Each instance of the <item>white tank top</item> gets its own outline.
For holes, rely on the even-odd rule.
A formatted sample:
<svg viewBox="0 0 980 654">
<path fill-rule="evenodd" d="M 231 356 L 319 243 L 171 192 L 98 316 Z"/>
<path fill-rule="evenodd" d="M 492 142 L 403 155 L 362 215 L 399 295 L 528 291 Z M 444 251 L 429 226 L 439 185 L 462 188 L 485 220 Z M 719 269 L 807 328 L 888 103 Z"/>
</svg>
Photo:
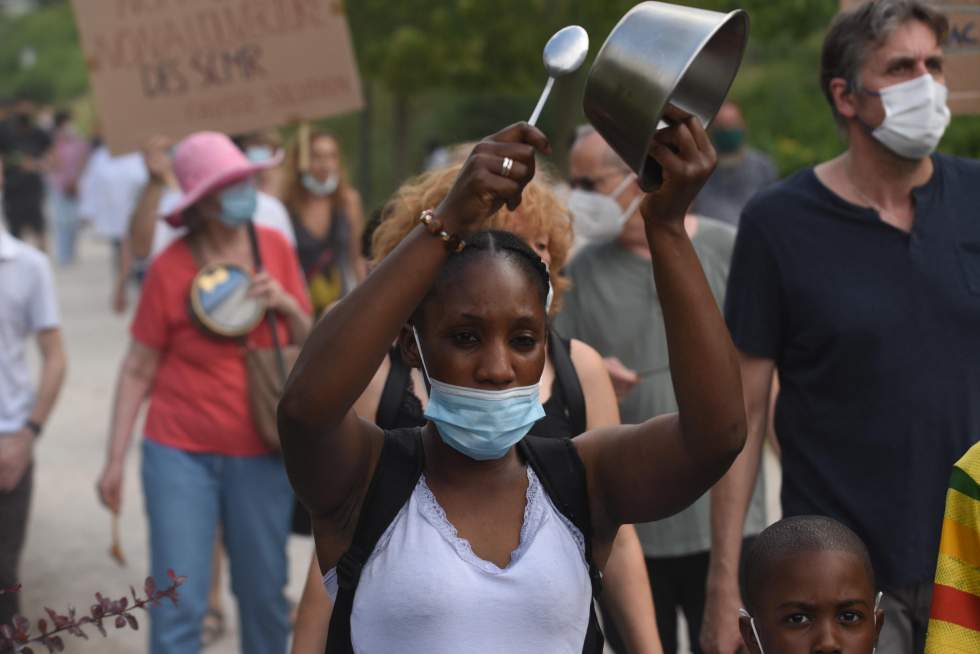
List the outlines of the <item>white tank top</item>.
<svg viewBox="0 0 980 654">
<path fill-rule="evenodd" d="M 505 569 L 478 557 L 465 539 L 460 538 L 423 478 L 380 540 L 363 570 L 352 607 L 351 628 L 353 649 L 357 654 L 420 653 L 432 654 L 582 653 L 589 618 L 591 591 L 582 533 L 555 508 L 533 471 L 527 467 L 528 489 L 519 544 Z M 323 581 L 332 599 L 337 595 L 336 569 L 329 570 Z"/>
</svg>

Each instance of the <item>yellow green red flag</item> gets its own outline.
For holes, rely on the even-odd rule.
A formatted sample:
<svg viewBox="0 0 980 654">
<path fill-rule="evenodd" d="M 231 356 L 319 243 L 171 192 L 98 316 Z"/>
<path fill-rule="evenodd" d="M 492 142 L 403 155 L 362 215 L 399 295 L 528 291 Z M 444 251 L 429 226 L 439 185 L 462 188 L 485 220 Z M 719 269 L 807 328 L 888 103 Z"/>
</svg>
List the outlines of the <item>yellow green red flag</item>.
<svg viewBox="0 0 980 654">
<path fill-rule="evenodd" d="M 953 654 L 964 653 L 977 654 L 980 650 L 980 442 L 971 448 L 955 465 L 951 474 L 942 531 L 925 652 L 929 654 Z"/>
</svg>

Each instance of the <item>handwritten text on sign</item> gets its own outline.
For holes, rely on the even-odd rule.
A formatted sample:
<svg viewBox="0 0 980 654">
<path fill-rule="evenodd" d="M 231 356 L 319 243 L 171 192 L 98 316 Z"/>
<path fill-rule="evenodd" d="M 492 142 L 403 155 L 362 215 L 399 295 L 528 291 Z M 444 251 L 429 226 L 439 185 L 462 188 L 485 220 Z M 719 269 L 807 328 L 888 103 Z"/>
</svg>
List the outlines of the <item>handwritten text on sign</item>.
<svg viewBox="0 0 980 654">
<path fill-rule="evenodd" d="M 932 4 L 949 18 L 950 32 L 943 46 L 946 57 L 945 74 L 950 91 L 949 104 L 953 112 L 959 114 L 980 113 L 980 0 L 936 0 Z M 842 9 L 851 9 L 860 4 L 862 0 L 842 0 L 841 5 Z"/>
<path fill-rule="evenodd" d="M 363 105 L 343 10 L 337 0 L 73 0 L 105 136 L 113 151 L 120 152 L 138 148 L 149 135 L 160 133 L 176 138 L 200 129 L 216 129 L 232 133 L 354 110 Z"/>
</svg>

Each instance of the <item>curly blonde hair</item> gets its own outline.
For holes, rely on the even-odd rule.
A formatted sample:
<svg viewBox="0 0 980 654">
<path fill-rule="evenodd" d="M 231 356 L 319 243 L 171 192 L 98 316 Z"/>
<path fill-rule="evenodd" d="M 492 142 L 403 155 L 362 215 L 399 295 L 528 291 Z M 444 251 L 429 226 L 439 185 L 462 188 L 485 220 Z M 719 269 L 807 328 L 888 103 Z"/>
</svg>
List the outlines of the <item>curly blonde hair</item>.
<svg viewBox="0 0 980 654">
<path fill-rule="evenodd" d="M 513 213 L 505 206 L 480 225 L 480 229 L 496 229 L 518 234 L 547 234 L 551 276 L 554 293 L 550 314 L 560 311 L 562 295 L 571 284 L 561 272 L 567 260 L 573 237 L 571 214 L 553 191 L 553 176 L 539 168 L 534 178 L 524 189 L 520 206 Z M 376 265 L 388 255 L 415 226 L 422 211 L 437 206 L 449 192 L 463 165 L 458 163 L 425 173 L 403 184 L 384 207 L 381 221 L 372 238 L 372 264 Z"/>
</svg>

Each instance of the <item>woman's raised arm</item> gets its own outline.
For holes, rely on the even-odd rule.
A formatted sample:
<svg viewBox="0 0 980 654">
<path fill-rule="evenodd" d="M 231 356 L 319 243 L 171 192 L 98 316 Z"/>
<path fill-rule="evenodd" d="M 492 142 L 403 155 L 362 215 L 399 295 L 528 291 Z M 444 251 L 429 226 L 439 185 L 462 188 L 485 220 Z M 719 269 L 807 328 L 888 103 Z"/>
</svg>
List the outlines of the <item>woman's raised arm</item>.
<svg viewBox="0 0 980 654">
<path fill-rule="evenodd" d="M 368 484 L 370 468 L 380 449 L 381 431 L 356 417 L 351 408 L 379 366 L 400 329 L 427 294 L 449 253 L 444 242 L 418 226 L 359 286 L 320 320 L 308 339 L 289 378 L 279 406 L 279 429 L 287 469 L 298 496 L 315 515 L 344 515 L 353 509 Z M 446 232 L 463 237 L 503 205 L 517 207 L 525 184 L 533 177 L 535 151 L 549 152 L 546 136 L 527 124 L 516 124 L 477 144 L 447 197 L 436 210 L 435 218 Z M 515 163 L 505 176 L 502 163 L 506 156 Z"/>
<path fill-rule="evenodd" d="M 740 451 L 745 441 L 745 421 L 737 354 L 683 223 L 691 202 L 714 168 L 716 155 L 708 137 L 696 118 L 686 117 L 658 133 L 652 154 L 663 167 L 664 184 L 645 198 L 640 208 L 644 218 L 658 296 L 662 307 L 678 413 L 649 420 L 643 424 L 604 429 L 575 439 L 587 467 L 597 527 L 609 531 L 620 524 L 653 521 L 681 510 L 706 492 L 726 471 Z"/>
</svg>

